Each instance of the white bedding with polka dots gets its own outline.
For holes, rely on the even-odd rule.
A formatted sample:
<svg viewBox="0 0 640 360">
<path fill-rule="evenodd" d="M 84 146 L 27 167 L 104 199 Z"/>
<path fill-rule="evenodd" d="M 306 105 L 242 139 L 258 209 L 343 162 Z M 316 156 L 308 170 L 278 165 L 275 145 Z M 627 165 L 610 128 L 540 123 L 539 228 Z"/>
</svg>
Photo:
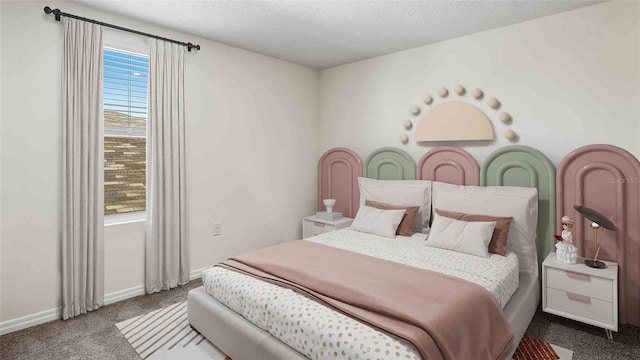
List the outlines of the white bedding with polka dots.
<svg viewBox="0 0 640 360">
<path fill-rule="evenodd" d="M 419 353 L 412 344 L 389 335 L 333 310 L 291 290 L 232 271 L 218 267 L 214 267 L 203 272 L 203 284 L 207 293 L 254 324 L 309 358 L 314 359 L 420 359 Z M 503 308 L 519 286 L 518 257 L 509 251 L 505 257 L 493 254 L 486 258 L 425 246 L 425 234 L 415 234 L 411 237 L 398 237 L 391 239 L 345 229 L 306 239 L 314 242 L 442 273 L 464 279 L 482 286 L 496 298 Z"/>
</svg>

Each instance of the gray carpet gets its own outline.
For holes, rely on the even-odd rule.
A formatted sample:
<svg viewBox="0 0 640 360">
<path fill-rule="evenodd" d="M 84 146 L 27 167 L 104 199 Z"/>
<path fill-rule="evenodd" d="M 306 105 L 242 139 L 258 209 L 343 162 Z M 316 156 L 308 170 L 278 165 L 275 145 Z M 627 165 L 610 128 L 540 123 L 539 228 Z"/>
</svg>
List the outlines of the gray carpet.
<svg viewBox="0 0 640 360">
<path fill-rule="evenodd" d="M 201 285 L 201 280 L 194 280 L 185 286 L 161 293 L 133 298 L 104 307 L 98 310 L 71 320 L 63 321 L 55 321 L 9 334 L 0 337 L 0 359 L 27 359 L 31 360 L 48 359 L 115 359 L 122 360 L 139 358 L 133 348 L 114 325 L 119 322 L 186 299 L 186 295 L 189 290 Z M 620 332 L 614 334 L 614 341 L 607 341 L 604 330 L 555 316 L 548 315 L 539 311 L 535 316 L 527 332 L 529 335 L 574 351 L 574 360 L 640 359 L 640 328 L 626 325 L 621 327 Z"/>
</svg>

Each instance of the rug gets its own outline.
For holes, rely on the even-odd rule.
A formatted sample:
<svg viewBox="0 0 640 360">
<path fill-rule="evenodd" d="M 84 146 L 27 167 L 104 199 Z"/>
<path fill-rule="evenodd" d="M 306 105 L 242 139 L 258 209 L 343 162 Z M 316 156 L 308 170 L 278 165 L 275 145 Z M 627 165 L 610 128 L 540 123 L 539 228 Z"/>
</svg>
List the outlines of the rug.
<svg viewBox="0 0 640 360">
<path fill-rule="evenodd" d="M 514 355 L 513 360 L 571 360 L 573 353 L 571 351 L 535 338 L 525 335 L 518 346 Z"/>
<path fill-rule="evenodd" d="M 207 340 L 199 333 L 190 327 L 187 318 L 187 302 L 185 301 L 115 324 L 142 359 L 183 359 L 206 360 L 230 360 L 226 355 Z"/>
<path fill-rule="evenodd" d="M 187 318 L 187 302 L 185 301 L 115 324 L 116 326 L 140 356 L 142 359 L 159 360 L 157 359 L 172 360 L 192 359 L 197 360 L 232 360 L 199 333 L 190 327 Z M 524 336 L 519 345 L 514 356 L 513 360 L 571 360 L 574 352 L 528 336 Z"/>
</svg>

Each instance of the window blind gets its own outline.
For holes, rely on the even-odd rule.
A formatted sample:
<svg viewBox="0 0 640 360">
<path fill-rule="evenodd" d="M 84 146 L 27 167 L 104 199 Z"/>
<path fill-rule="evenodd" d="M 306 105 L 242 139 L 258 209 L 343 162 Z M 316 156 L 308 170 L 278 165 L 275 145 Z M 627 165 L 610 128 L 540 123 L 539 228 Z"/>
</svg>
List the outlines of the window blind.
<svg viewBox="0 0 640 360">
<path fill-rule="evenodd" d="M 105 135 L 124 136 L 146 136 L 148 78 L 149 60 L 147 56 L 104 47 L 103 54 L 103 93 L 104 98 L 103 102 L 105 113 Z"/>
</svg>

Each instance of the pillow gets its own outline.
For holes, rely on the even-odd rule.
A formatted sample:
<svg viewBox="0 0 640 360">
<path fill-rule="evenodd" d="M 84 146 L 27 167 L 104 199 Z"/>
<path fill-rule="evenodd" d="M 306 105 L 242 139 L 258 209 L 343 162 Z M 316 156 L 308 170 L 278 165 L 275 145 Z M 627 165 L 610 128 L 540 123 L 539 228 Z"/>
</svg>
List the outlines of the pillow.
<svg viewBox="0 0 640 360">
<path fill-rule="evenodd" d="M 435 213 L 441 216 L 469 222 L 478 222 L 495 221 L 496 223 L 490 243 L 488 247 L 488 252 L 506 256 L 506 246 L 508 238 L 509 227 L 513 218 L 511 217 L 498 217 L 483 215 L 477 215 L 434 209 Z"/>
<path fill-rule="evenodd" d="M 442 216 L 436 215 L 433 222 L 426 244 L 430 246 L 482 257 L 488 257 L 488 247 L 496 222 L 479 222 L 481 221 L 469 222 Z"/>
<path fill-rule="evenodd" d="M 507 217 L 513 217 L 508 235 L 507 249 L 518 255 L 520 273 L 529 274 L 539 276 L 538 271 L 536 238 L 537 234 L 538 200 L 536 188 L 504 186 L 489 186 L 485 187 L 452 185 L 433 181 L 433 207 L 441 210 L 458 211 L 463 213 Z"/>
<path fill-rule="evenodd" d="M 397 235 L 406 236 L 412 236 L 413 232 L 412 230 L 419 210 L 419 206 L 408 207 L 398 206 L 377 202 L 370 200 L 366 200 L 365 205 L 379 209 L 386 210 L 405 210 L 405 213 L 400 223 L 396 232 Z"/>
<path fill-rule="evenodd" d="M 390 238 L 395 238 L 396 230 L 402 219 L 405 212 L 404 210 L 382 210 L 367 206 L 362 206 L 358 211 L 350 229 L 363 232 Z"/>
<path fill-rule="evenodd" d="M 359 177 L 358 179 L 360 194 L 360 206 L 364 206 L 366 201 L 369 200 L 399 206 L 419 206 L 418 215 L 413 227 L 414 232 L 428 233 L 431 208 L 431 181 L 425 180 L 378 180 Z"/>
</svg>

